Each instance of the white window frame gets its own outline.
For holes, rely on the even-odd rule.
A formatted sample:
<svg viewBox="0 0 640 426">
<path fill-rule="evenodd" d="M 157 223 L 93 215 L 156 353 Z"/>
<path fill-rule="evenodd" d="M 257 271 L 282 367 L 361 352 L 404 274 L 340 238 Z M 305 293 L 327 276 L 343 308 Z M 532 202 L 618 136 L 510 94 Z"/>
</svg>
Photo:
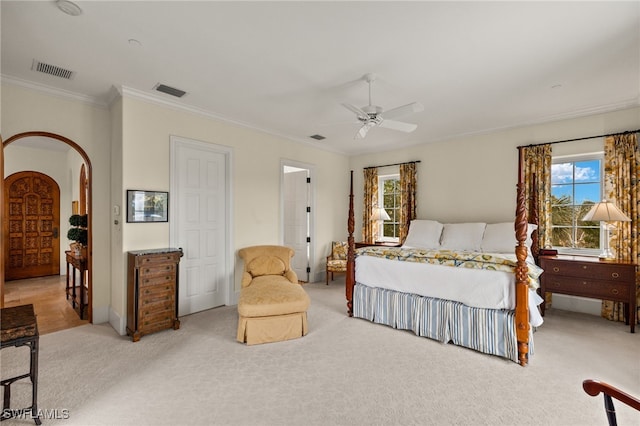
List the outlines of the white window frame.
<svg viewBox="0 0 640 426">
<path fill-rule="evenodd" d="M 379 175 L 378 178 L 378 201 L 379 207 L 384 207 L 384 181 L 394 179 L 399 181 L 400 177 L 399 173 L 387 173 L 389 174 Z M 378 226 L 378 230 L 377 234 L 378 236 L 377 241 L 390 242 L 399 242 L 399 237 L 388 237 L 383 235 L 384 231 L 384 222 L 381 222 Z M 400 223 L 398 222 L 391 222 L 394 223 Z"/>
<path fill-rule="evenodd" d="M 571 162 L 573 163 L 583 161 L 596 160 L 600 160 L 600 196 L 597 202 L 603 199 L 604 193 L 604 151 L 597 152 L 571 155 L 552 156 L 552 164 Z M 591 256 L 597 256 L 601 253 L 603 246 L 604 238 L 608 238 L 603 226 L 600 226 L 600 245 L 599 249 L 573 248 L 569 247 L 553 246 L 560 254 Z"/>
</svg>

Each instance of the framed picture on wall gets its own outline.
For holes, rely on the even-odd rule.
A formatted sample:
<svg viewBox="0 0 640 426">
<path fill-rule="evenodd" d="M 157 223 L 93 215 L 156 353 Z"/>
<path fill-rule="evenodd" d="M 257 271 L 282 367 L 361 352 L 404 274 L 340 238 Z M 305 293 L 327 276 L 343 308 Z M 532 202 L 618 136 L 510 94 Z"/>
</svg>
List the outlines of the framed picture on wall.
<svg viewBox="0 0 640 426">
<path fill-rule="evenodd" d="M 127 190 L 127 222 L 168 222 L 168 192 L 140 190 Z"/>
</svg>

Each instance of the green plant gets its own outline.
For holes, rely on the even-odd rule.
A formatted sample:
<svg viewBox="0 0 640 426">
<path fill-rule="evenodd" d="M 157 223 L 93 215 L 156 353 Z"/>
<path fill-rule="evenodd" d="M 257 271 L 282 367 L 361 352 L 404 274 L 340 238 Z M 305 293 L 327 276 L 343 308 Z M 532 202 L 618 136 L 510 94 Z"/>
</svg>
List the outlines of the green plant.
<svg viewBox="0 0 640 426">
<path fill-rule="evenodd" d="M 82 228 L 76 227 L 72 228 L 70 228 L 67 234 L 67 238 L 70 240 L 75 241 L 83 246 L 87 244 L 88 240 L 88 235 L 87 230 Z"/>
<path fill-rule="evenodd" d="M 68 230 L 67 237 L 70 241 L 74 241 L 83 246 L 87 245 L 88 240 L 87 223 L 87 215 L 81 215 L 75 214 L 69 217 L 69 224 L 73 227 Z"/>
<path fill-rule="evenodd" d="M 88 215 L 81 215 L 75 214 L 69 217 L 69 224 L 75 227 L 87 228 Z"/>
</svg>

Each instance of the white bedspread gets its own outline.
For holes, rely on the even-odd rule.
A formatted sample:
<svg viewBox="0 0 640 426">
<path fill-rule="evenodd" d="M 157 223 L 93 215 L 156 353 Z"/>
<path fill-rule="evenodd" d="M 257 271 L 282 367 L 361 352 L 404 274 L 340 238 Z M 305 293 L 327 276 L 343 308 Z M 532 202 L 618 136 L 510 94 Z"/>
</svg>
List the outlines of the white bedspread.
<svg viewBox="0 0 640 426">
<path fill-rule="evenodd" d="M 515 275 L 510 272 L 471 269 L 429 264 L 400 261 L 370 256 L 357 256 L 355 268 L 357 282 L 364 285 L 437 298 L 457 301 L 471 307 L 491 309 L 515 309 Z M 543 321 L 536 306 L 543 301 L 534 290 L 529 290 L 529 301 L 530 325 L 538 327 Z"/>
</svg>

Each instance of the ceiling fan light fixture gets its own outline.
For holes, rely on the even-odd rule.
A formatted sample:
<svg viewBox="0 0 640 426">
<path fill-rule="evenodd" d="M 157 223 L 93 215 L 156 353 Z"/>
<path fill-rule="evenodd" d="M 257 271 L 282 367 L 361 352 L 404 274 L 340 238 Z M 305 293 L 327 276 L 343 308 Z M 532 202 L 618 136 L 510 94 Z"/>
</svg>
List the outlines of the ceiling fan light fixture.
<svg viewBox="0 0 640 426">
<path fill-rule="evenodd" d="M 370 129 L 377 126 L 393 130 L 401 131 L 407 133 L 413 132 L 417 128 L 416 124 L 402 122 L 388 119 L 394 117 L 417 112 L 423 111 L 424 107 L 421 103 L 415 102 L 385 111 L 382 107 L 373 104 L 371 100 L 371 84 L 376 78 L 376 74 L 370 73 L 365 75 L 361 78 L 368 83 L 369 89 L 369 105 L 360 108 L 348 103 L 342 103 L 344 107 L 355 113 L 357 118 L 362 124 L 355 136 L 355 139 L 359 139 L 364 138 Z"/>
</svg>

